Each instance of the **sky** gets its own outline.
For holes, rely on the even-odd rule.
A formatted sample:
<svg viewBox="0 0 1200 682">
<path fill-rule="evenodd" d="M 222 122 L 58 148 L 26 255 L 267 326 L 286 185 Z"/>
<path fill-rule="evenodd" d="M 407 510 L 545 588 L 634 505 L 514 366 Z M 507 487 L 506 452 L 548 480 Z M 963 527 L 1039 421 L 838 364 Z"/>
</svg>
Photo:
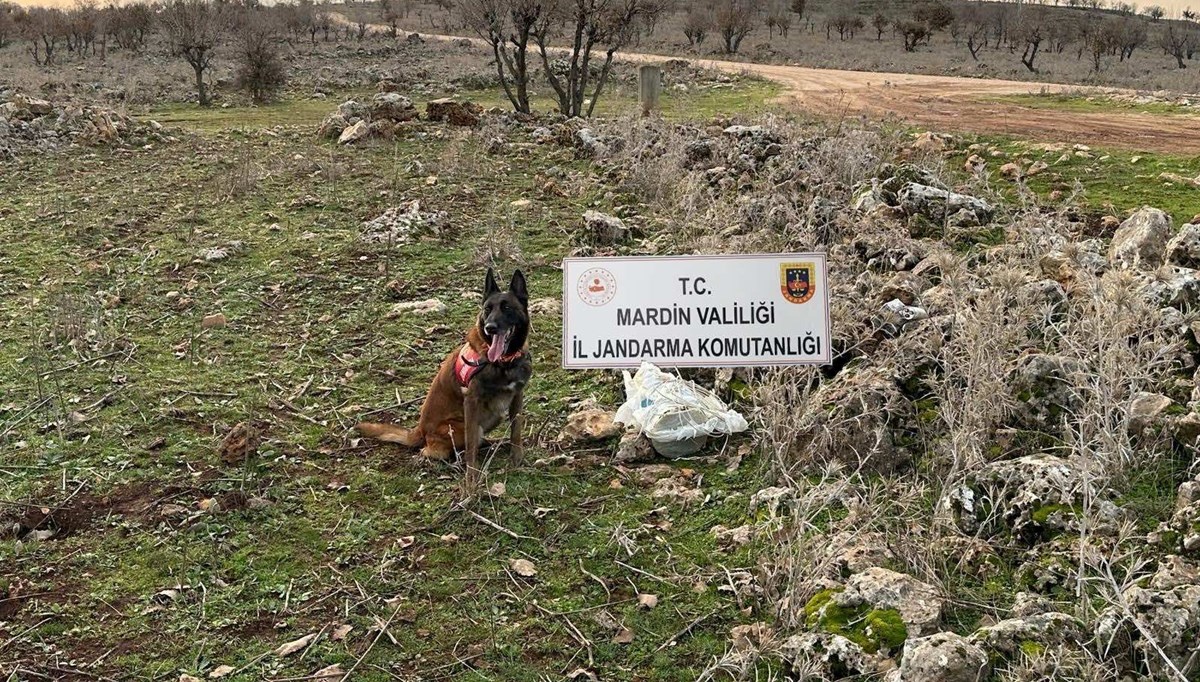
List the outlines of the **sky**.
<svg viewBox="0 0 1200 682">
<path fill-rule="evenodd" d="M 1132 0 L 1132 4 L 1141 7 L 1159 5 L 1166 9 L 1168 16 L 1177 18 L 1182 10 L 1186 8 L 1192 8 L 1200 10 L 1200 0 Z M 19 5 L 32 6 L 36 5 L 47 6 L 69 7 L 75 5 L 75 0 L 10 0 Z M 100 4 L 106 4 L 106 1 Z"/>
</svg>

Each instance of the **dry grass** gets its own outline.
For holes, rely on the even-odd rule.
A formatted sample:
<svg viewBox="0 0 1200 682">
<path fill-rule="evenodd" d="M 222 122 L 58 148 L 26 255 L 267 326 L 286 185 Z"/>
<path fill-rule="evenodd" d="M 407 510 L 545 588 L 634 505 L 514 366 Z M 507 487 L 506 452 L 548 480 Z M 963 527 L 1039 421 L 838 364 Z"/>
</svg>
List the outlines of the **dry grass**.
<svg viewBox="0 0 1200 682">
<path fill-rule="evenodd" d="M 1045 279 L 1040 261 L 1055 251 L 1086 261 L 1074 195 L 1049 208 L 1029 193 L 1019 193 L 999 213 L 1003 244 L 965 249 L 952 229 L 943 240 L 913 240 L 893 217 L 854 214 L 847 206 L 855 187 L 873 179 L 903 140 L 879 129 L 847 126 L 823 131 L 775 119 L 758 121 L 783 139 L 783 152 L 721 186 L 705 173 L 723 164 L 730 140 L 712 160 L 689 162 L 686 149 L 700 136 L 699 130 L 669 130 L 650 121 L 624 127 L 625 150 L 605 160 L 631 197 L 674 207 L 649 242 L 650 249 L 669 252 L 828 251 L 835 284 L 832 309 L 836 351 L 844 356 L 831 367 L 750 372 L 756 437 L 786 491 L 783 516 L 762 522 L 781 541 L 762 556 L 762 585 L 775 620 L 777 638 L 806 628 L 804 606 L 816 591 L 843 579 L 843 549 L 861 544 L 882 550 L 888 566 L 932 585 L 946 601 L 950 627 L 969 633 L 980 620 L 1009 618 L 1019 570 L 1035 557 L 1064 552 L 1071 566 L 1058 607 L 1080 619 L 1085 633 L 1093 632 L 1106 606 L 1122 609 L 1125 589 L 1153 570 L 1155 553 L 1145 546 L 1145 518 L 1113 522 L 1111 501 L 1144 495 L 1173 496 L 1176 477 L 1147 490 L 1146 471 L 1161 470 L 1172 446 L 1168 437 L 1135 436 L 1129 420 L 1130 399 L 1139 391 L 1169 393 L 1186 366 L 1177 315 L 1146 298 L 1142 282 L 1126 271 L 1094 275 L 1081 265 L 1063 300 L 1032 295 L 1032 283 Z M 1086 483 L 1072 531 L 1028 555 L 1007 537 L 973 537 L 960 530 L 938 502 L 990 463 L 1042 451 L 1076 463 Z M 1016 414 L 1024 408 L 1014 386 L 1014 367 L 1031 352 L 1060 356 L 1087 369 L 1072 376 L 1069 390 L 1082 408 L 1062 413 L 1059 436 L 1011 428 Z M 866 262 L 855 250 L 870 246 L 920 254 L 915 292 L 938 291 L 921 298 L 936 318 L 891 339 L 873 333 L 881 299 L 874 297 L 897 273 Z M 1001 664 L 997 680 L 1102 680 L 1131 663 L 1097 642 L 1082 646 L 1054 643 Z M 776 640 L 732 650 L 709 667 L 705 679 L 760 679 L 780 655 Z M 940 156 L 919 161 L 934 175 L 964 191 L 1005 203 L 986 175 L 963 179 L 950 174 Z M 1180 679 L 1167 655 L 1156 656 L 1153 635 L 1143 627 L 1140 665 Z M 790 660 L 797 679 L 817 678 L 804 661 Z"/>
</svg>

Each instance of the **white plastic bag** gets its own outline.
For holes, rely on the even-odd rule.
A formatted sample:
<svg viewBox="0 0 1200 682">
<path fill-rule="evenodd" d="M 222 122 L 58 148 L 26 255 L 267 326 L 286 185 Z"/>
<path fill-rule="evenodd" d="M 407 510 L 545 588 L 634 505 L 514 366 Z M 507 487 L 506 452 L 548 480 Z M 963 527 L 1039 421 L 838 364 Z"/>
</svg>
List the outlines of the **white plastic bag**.
<svg viewBox="0 0 1200 682">
<path fill-rule="evenodd" d="M 693 383 L 662 371 L 651 363 L 643 362 L 635 375 L 624 372 L 624 382 L 627 400 L 617 411 L 615 421 L 636 427 L 649 439 L 660 454 L 669 457 L 676 457 L 694 453 L 703 447 L 709 436 L 741 432 L 749 428 L 745 418 L 710 392 Z"/>
</svg>

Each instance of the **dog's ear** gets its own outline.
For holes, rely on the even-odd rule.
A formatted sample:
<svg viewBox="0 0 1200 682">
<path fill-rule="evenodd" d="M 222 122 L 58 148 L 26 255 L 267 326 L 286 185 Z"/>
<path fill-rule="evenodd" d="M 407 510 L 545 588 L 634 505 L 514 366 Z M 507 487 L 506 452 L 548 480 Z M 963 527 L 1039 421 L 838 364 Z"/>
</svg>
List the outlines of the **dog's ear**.
<svg viewBox="0 0 1200 682">
<path fill-rule="evenodd" d="M 499 293 L 500 289 L 497 283 L 495 274 L 492 268 L 488 268 L 486 276 L 485 285 L 483 294 L 485 298 L 495 293 Z"/>
<path fill-rule="evenodd" d="M 528 296 L 526 280 L 524 275 L 520 270 L 516 270 L 513 275 L 509 285 L 509 291 L 517 297 L 523 305 L 527 306 L 528 302 Z"/>
</svg>

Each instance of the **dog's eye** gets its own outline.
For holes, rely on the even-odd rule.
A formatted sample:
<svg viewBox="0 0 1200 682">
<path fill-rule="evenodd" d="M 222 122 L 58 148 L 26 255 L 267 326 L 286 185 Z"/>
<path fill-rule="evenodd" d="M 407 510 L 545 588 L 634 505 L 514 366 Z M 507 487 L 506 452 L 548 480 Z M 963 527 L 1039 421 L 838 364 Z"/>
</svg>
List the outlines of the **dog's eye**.
<svg viewBox="0 0 1200 682">
<path fill-rule="evenodd" d="M 510 308 L 510 306 L 505 302 L 501 302 L 500 304 L 500 308 L 502 312 L 508 312 Z"/>
</svg>

